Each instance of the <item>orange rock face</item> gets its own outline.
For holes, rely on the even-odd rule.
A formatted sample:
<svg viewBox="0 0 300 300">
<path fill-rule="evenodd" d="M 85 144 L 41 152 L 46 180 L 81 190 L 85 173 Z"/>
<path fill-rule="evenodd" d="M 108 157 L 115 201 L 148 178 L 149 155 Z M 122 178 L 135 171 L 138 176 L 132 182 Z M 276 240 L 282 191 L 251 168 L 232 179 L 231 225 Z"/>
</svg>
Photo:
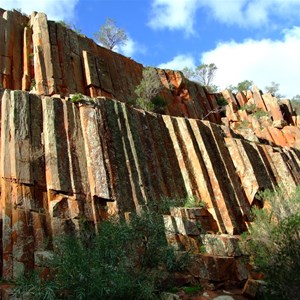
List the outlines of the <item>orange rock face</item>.
<svg viewBox="0 0 300 300">
<path fill-rule="evenodd" d="M 139 210 L 143 204 L 152 199 L 159 199 L 162 195 L 174 198 L 192 195 L 206 203 L 207 212 L 193 218 L 201 223 L 203 228 L 207 231 L 229 234 L 238 234 L 247 229 L 247 224 L 251 220 L 250 209 L 259 190 L 271 188 L 280 183 L 291 189 L 300 182 L 298 171 L 299 165 L 298 151 L 250 142 L 237 136 L 227 128 L 207 121 L 144 113 L 139 110 L 130 108 L 124 103 L 104 98 L 99 99 L 88 105 L 82 104 L 74 104 L 69 101 L 47 96 L 41 97 L 27 92 L 4 90 L 1 96 L 1 204 L 3 212 L 3 237 L 2 241 L 3 257 L 2 273 L 5 278 L 15 277 L 21 271 L 34 265 L 35 251 L 46 251 L 44 241 L 62 232 L 71 232 L 80 229 L 80 219 L 82 215 L 94 226 L 109 214 L 115 213 L 122 215 L 130 211 Z"/>
<path fill-rule="evenodd" d="M 136 98 L 134 91 L 142 77 L 143 66 L 131 59 L 97 45 L 91 40 L 78 34 L 59 23 L 47 20 L 47 16 L 42 13 L 34 13 L 29 17 L 23 16 L 19 13 L 3 11 L 0 16 L 0 86 L 9 89 L 21 89 L 34 92 L 39 95 L 50 95 L 58 94 L 63 96 L 78 93 L 93 97 L 102 96 L 118 99 L 119 101 L 126 102 Z M 214 95 L 209 95 L 201 86 L 185 79 L 181 73 L 169 70 L 157 70 L 164 86 L 162 94 L 167 103 L 166 112 L 171 115 L 205 119 L 220 123 L 220 115 L 216 113 L 205 117 L 210 111 L 218 107 Z M 8 36 L 8 41 L 4 42 L 4 36 Z"/>
<path fill-rule="evenodd" d="M 227 110 L 220 113 L 218 102 L 220 94 L 209 94 L 203 87 L 184 78 L 181 73 L 169 70 L 157 70 L 164 86 L 162 94 L 167 103 L 165 115 L 150 113 L 129 106 L 126 102 L 134 97 L 134 89 L 141 79 L 143 66 L 126 57 L 98 46 L 92 41 L 56 23 L 47 20 L 43 13 L 35 13 L 29 18 L 18 13 L 0 11 L 0 84 L 1 114 L 0 178 L 1 190 L 0 204 L 2 209 L 1 274 L 4 279 L 14 278 L 28 270 L 40 265 L 41 257 L 49 255 L 46 241 L 63 232 L 68 233 L 80 230 L 82 216 L 96 231 L 96 225 L 109 215 L 127 216 L 128 212 L 141 210 L 147 202 L 165 196 L 174 198 L 192 196 L 205 203 L 206 209 L 174 210 L 165 220 L 171 224 L 177 223 L 178 228 L 169 239 L 180 245 L 187 245 L 199 252 L 198 237 L 203 231 L 219 235 L 220 249 L 211 249 L 209 254 L 199 257 L 198 265 L 203 266 L 201 278 L 215 280 L 230 279 L 223 270 L 233 267 L 232 279 L 245 280 L 245 275 L 238 272 L 239 268 L 231 235 L 239 234 L 246 230 L 251 219 L 250 209 L 256 202 L 256 196 L 259 191 L 281 184 L 289 190 L 300 184 L 299 128 L 290 108 L 282 112 L 283 103 L 279 104 L 274 97 L 263 97 L 258 90 L 235 96 L 229 91 L 222 93 L 228 103 Z M 88 102 L 72 103 L 68 96 L 75 93 L 98 97 Z M 256 111 L 239 110 L 248 103 L 256 103 Z M 226 253 L 226 258 L 215 258 L 216 253 Z M 216 269 L 211 268 L 211 262 L 215 263 Z M 224 123 L 229 126 L 221 125 L 221 116 Z"/>
<path fill-rule="evenodd" d="M 300 137 L 300 129 L 296 119 L 300 116 L 295 116 L 291 105 L 290 101 L 286 99 L 282 100 L 278 100 L 270 94 L 263 95 L 255 86 L 253 93 L 247 93 L 247 97 L 239 92 L 237 95 L 232 94 L 230 91 L 226 90 L 222 92 L 224 97 L 228 103 L 226 110 L 226 118 L 222 119 L 224 124 L 229 124 L 229 126 L 247 139 L 254 140 L 258 137 L 262 142 L 280 146 L 299 149 Z"/>
</svg>

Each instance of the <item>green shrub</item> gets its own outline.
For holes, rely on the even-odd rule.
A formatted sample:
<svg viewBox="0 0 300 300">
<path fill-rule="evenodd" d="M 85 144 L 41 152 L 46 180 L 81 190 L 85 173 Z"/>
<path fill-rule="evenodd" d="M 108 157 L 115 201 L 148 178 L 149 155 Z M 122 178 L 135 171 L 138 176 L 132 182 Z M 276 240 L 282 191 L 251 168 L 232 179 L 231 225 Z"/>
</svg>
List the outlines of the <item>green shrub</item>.
<svg viewBox="0 0 300 300">
<path fill-rule="evenodd" d="M 148 111 L 162 112 L 166 104 L 163 98 L 159 94 L 163 88 L 160 78 L 157 72 L 154 68 L 148 67 L 143 70 L 143 76 L 140 84 L 136 87 L 135 92 L 137 96 L 136 105 L 141 108 Z"/>
<path fill-rule="evenodd" d="M 268 117 L 269 115 L 268 113 L 263 110 L 259 108 L 259 109 L 256 110 L 253 114 L 253 116 L 257 118 L 258 119 L 260 119 L 262 117 Z"/>
<path fill-rule="evenodd" d="M 77 103 L 83 100 L 85 96 L 80 93 L 77 93 L 73 95 L 72 96 L 70 100 L 72 103 Z"/>
<path fill-rule="evenodd" d="M 220 106 L 226 106 L 228 104 L 224 97 L 222 96 L 218 96 L 217 99 L 217 104 Z"/>
<path fill-rule="evenodd" d="M 20 277 L 16 282 L 16 286 L 14 289 L 13 294 L 18 297 L 25 296 L 25 299 L 40 300 L 38 299 L 49 300 L 53 300 L 57 299 L 56 294 L 58 287 L 55 281 L 51 280 L 47 281 L 42 279 L 37 272 L 31 272 L 25 277 Z"/>
<path fill-rule="evenodd" d="M 242 111 L 245 110 L 250 113 L 251 113 L 256 110 L 256 105 L 254 104 L 245 104 L 245 105 L 240 107 L 240 111 L 241 109 Z"/>
<path fill-rule="evenodd" d="M 33 299 L 53 299 L 43 297 L 39 291 L 46 288 L 50 283 L 51 289 L 51 295 L 55 295 L 57 299 L 159 299 L 159 293 L 172 285 L 171 272 L 180 271 L 186 268 L 190 261 L 187 253 L 178 254 L 166 241 L 163 221 L 161 214 L 146 208 L 142 213 L 138 214 L 133 213 L 130 218 L 130 223 L 113 218 L 100 224 L 98 235 L 84 234 L 79 239 L 72 236 L 61 237 L 54 242 L 54 257 L 50 264 L 54 275 L 48 281 L 36 280 L 34 285 L 30 284 L 31 277 L 24 279 L 22 284 L 18 285 L 16 291 L 24 293 L 30 292 Z"/>
<path fill-rule="evenodd" d="M 270 209 L 261 209 L 255 208 L 253 211 L 255 218 L 242 244 L 243 248 L 251 254 L 254 266 L 265 274 L 267 286 L 267 296 L 271 299 L 299 299 L 300 273 L 300 187 L 290 196 L 283 189 L 279 189 L 274 193 L 267 191 L 261 194 L 261 199 L 270 205 Z"/>
<path fill-rule="evenodd" d="M 202 200 L 198 201 L 198 199 L 196 197 L 192 196 L 188 196 L 185 200 L 185 202 L 184 207 L 189 208 L 200 207 L 204 207 L 204 208 L 206 207 L 206 203 L 203 201 Z"/>
<path fill-rule="evenodd" d="M 146 100 L 142 98 L 137 98 L 136 103 L 137 106 L 142 109 L 146 111 L 153 111 L 155 107 L 154 108 L 154 104 L 150 101 Z"/>
<path fill-rule="evenodd" d="M 154 111 L 157 112 L 163 112 L 165 107 L 166 107 L 166 103 L 164 99 L 162 98 L 164 97 L 159 96 L 155 96 L 155 97 L 151 99 L 151 102 L 154 106 Z"/>
<path fill-rule="evenodd" d="M 189 287 L 184 287 L 182 288 L 185 293 L 188 294 L 194 294 L 203 290 L 204 289 L 200 286 L 187 286 Z"/>
</svg>

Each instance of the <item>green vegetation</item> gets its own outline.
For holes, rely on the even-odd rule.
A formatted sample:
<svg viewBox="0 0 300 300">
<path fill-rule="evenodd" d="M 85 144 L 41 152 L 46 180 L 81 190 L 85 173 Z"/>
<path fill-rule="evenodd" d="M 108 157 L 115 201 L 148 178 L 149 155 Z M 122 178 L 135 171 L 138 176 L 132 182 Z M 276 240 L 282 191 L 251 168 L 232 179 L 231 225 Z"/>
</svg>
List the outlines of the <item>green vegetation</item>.
<svg viewBox="0 0 300 300">
<path fill-rule="evenodd" d="M 257 107 L 255 104 L 247 104 L 245 105 L 240 107 L 240 110 L 245 110 L 248 112 L 246 113 L 252 114 L 255 118 L 259 119 L 263 117 L 267 117 L 270 115 L 262 109 Z"/>
<path fill-rule="evenodd" d="M 240 111 L 241 109 L 242 111 L 245 110 L 250 113 L 254 111 L 255 111 L 256 107 L 256 105 L 254 104 L 247 104 L 245 105 L 240 107 Z"/>
<path fill-rule="evenodd" d="M 217 92 L 218 88 L 216 85 L 212 84 L 214 78 L 217 70 L 217 66 L 213 63 L 209 63 L 211 64 L 202 64 L 198 66 L 194 69 L 186 67 L 182 70 L 183 73 L 186 78 L 194 80 L 198 82 L 203 86 L 206 87 L 209 92 Z"/>
<path fill-rule="evenodd" d="M 188 196 L 185 200 L 185 202 L 184 207 L 189 208 L 201 207 L 204 208 L 206 207 L 206 203 L 203 201 L 198 201 L 196 197 L 192 196 Z"/>
<path fill-rule="evenodd" d="M 84 95 L 81 94 L 81 93 L 77 93 L 73 95 L 72 96 L 70 100 L 72 103 L 77 103 L 83 100 L 84 99 Z"/>
<path fill-rule="evenodd" d="M 19 279 L 15 291 L 15 296 L 29 295 L 31 299 L 159 299 L 159 293 L 173 286 L 171 273 L 184 270 L 190 262 L 190 257 L 188 253 L 177 253 L 173 247 L 169 246 L 165 238 L 164 225 L 160 212 L 162 208 L 156 209 L 151 210 L 148 208 L 138 215 L 133 213 L 130 217 L 130 222 L 113 218 L 100 224 L 98 235 L 82 234 L 79 239 L 72 236 L 61 237 L 55 241 L 53 249 L 54 254 L 53 259 L 48 262 L 53 272 L 46 280 L 42 280 L 36 273 Z"/>
<path fill-rule="evenodd" d="M 253 116 L 257 118 L 258 119 L 259 119 L 263 117 L 267 117 L 270 115 L 262 109 L 260 108 L 258 108 L 253 114 Z"/>
<path fill-rule="evenodd" d="M 292 107 L 295 112 L 295 114 L 299 116 L 300 114 L 300 95 L 295 95 L 297 96 L 294 96 L 290 102 L 291 102 Z"/>
<path fill-rule="evenodd" d="M 76 93 L 71 96 L 70 101 L 73 103 L 92 103 L 94 102 L 93 98 L 91 98 L 87 96 L 80 93 Z"/>
<path fill-rule="evenodd" d="M 253 81 L 249 80 L 245 80 L 243 81 L 238 83 L 237 86 L 230 85 L 228 88 L 229 89 L 233 92 L 240 92 L 244 91 L 251 90 L 251 89 L 253 85 Z"/>
<path fill-rule="evenodd" d="M 159 112 L 163 112 L 164 108 L 166 104 L 163 98 L 158 94 L 162 91 L 163 87 L 159 76 L 154 68 L 148 67 L 143 70 L 143 76 L 140 84 L 136 87 L 135 92 L 137 96 L 136 103 L 137 106 L 145 110 L 150 111 Z"/>
<path fill-rule="evenodd" d="M 224 97 L 221 95 L 217 97 L 217 104 L 222 107 L 227 105 L 228 104 Z"/>
<path fill-rule="evenodd" d="M 107 18 L 105 24 L 101 26 L 98 32 L 94 34 L 96 41 L 98 42 L 104 47 L 108 49 L 113 50 L 116 46 L 121 45 L 125 45 L 128 39 L 128 38 L 124 30 L 117 27 L 115 22 L 113 19 Z"/>
<path fill-rule="evenodd" d="M 276 82 L 272 81 L 269 86 L 266 86 L 265 89 L 267 93 L 270 93 L 275 97 L 279 99 L 279 98 L 283 98 L 284 96 L 279 93 L 279 88 L 280 84 L 278 83 L 274 83 Z"/>
<path fill-rule="evenodd" d="M 73 24 L 71 24 L 65 21 L 62 20 L 57 22 L 62 25 L 64 27 L 75 32 L 76 33 L 81 36 L 85 36 L 82 32 L 82 30 L 78 28 Z"/>
<path fill-rule="evenodd" d="M 265 274 L 265 278 L 267 285 L 267 295 L 268 299 L 299 299 L 300 273 L 300 187 L 299 186 L 290 197 L 284 189 L 279 189 L 274 193 L 268 190 L 260 194 L 260 198 L 264 203 L 266 208 L 263 209 L 253 208 L 254 221 L 250 228 L 248 233 L 244 235 L 243 248 L 252 255 L 253 263 L 254 267 Z"/>
<path fill-rule="evenodd" d="M 182 289 L 185 293 L 190 295 L 194 294 L 203 290 L 204 289 L 200 286 L 186 286 L 188 287 L 183 287 Z"/>
</svg>

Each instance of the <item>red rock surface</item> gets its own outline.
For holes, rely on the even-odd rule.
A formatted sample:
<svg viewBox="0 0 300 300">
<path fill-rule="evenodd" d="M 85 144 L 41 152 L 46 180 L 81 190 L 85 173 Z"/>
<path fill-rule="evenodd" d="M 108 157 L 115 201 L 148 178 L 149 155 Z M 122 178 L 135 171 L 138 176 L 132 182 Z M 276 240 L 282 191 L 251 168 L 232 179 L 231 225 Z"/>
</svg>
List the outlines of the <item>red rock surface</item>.
<svg viewBox="0 0 300 300">
<path fill-rule="evenodd" d="M 170 197 L 185 197 L 192 194 L 206 203 L 208 212 L 199 219 L 206 231 L 234 234 L 238 234 L 245 230 L 250 219 L 250 209 L 257 192 L 281 183 L 289 189 L 300 183 L 299 172 L 299 153 L 294 149 L 288 149 L 250 142 L 237 136 L 225 126 L 219 126 L 211 122 L 146 113 L 129 107 L 124 103 L 104 98 L 99 99 L 89 104 L 75 104 L 62 99 L 48 96 L 40 97 L 27 92 L 4 90 L 1 94 L 1 205 L 4 213 L 2 223 L 3 275 L 7 278 L 15 276 L 24 269 L 34 265 L 34 251 L 42 251 L 45 239 L 64 231 L 68 232 L 80 228 L 79 217 L 84 216 L 94 225 L 106 216 L 106 205 L 109 213 L 123 214 L 128 211 L 139 210 L 144 203 L 153 199 L 158 199 L 163 195 Z"/>
<path fill-rule="evenodd" d="M 246 231 L 251 219 L 250 210 L 259 191 L 281 184 L 289 191 L 300 184 L 299 117 L 293 116 L 289 102 L 279 103 L 272 95 L 262 96 L 257 88 L 244 94 L 233 95 L 230 91 L 224 91 L 223 95 L 227 102 L 226 116 L 221 120 L 229 126 L 220 125 L 221 115 L 210 112 L 218 107 L 219 94 L 209 94 L 204 88 L 182 77 L 181 73 L 168 70 L 157 70 L 165 87 L 162 93 L 168 104 L 165 115 L 146 112 L 129 106 L 126 102 L 134 97 L 134 89 L 141 79 L 143 66 L 126 57 L 98 46 L 91 40 L 47 19 L 43 13 L 34 13 L 30 18 L 17 13 L 0 10 L 0 83 L 4 89 L 0 89 L 1 109 L 0 183 L 1 187 L 1 276 L 6 279 L 14 278 L 35 266 L 40 267 L 41 257 L 48 256 L 49 252 L 45 242 L 60 233 L 80 230 L 82 216 L 93 226 L 111 214 L 125 215 L 129 212 L 142 209 L 143 205 L 152 199 L 158 199 L 162 196 L 177 197 L 193 196 L 206 204 L 206 209 L 199 211 L 173 210 L 166 220 L 171 224 L 177 223 L 177 230 L 173 230 L 169 240 L 181 246 L 189 245 L 199 256 L 194 276 L 208 280 L 246 280 L 244 269 L 240 266 L 233 236 Z M 207 247 L 207 255 L 199 254 L 198 237 L 202 230 L 211 234 L 218 234 L 218 247 Z M 72 104 L 68 96 L 77 92 L 99 98 L 83 103 Z M 252 103 L 268 116 L 260 116 L 248 110 L 241 111 L 241 106 Z"/>
</svg>

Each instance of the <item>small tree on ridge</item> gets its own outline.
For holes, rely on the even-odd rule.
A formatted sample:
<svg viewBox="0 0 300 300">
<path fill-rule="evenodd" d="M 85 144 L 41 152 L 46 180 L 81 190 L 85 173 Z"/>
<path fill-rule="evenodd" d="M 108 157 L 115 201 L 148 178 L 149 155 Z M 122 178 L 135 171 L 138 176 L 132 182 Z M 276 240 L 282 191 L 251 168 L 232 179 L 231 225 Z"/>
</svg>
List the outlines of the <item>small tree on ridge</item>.
<svg viewBox="0 0 300 300">
<path fill-rule="evenodd" d="M 112 50 L 118 45 L 125 45 L 128 39 L 128 38 L 124 30 L 117 27 L 114 20 L 109 18 L 108 17 L 105 23 L 105 24 L 101 26 L 98 32 L 94 34 L 96 41 L 97 41 L 104 47 L 108 49 Z"/>
<path fill-rule="evenodd" d="M 217 66 L 213 63 L 209 63 L 211 64 L 202 64 L 198 66 L 194 69 L 186 67 L 182 70 L 182 71 L 186 78 L 191 79 L 193 79 L 198 82 L 203 86 L 204 86 L 211 92 L 216 92 L 218 88 L 216 85 L 212 84 L 214 78 L 217 70 Z"/>
</svg>

